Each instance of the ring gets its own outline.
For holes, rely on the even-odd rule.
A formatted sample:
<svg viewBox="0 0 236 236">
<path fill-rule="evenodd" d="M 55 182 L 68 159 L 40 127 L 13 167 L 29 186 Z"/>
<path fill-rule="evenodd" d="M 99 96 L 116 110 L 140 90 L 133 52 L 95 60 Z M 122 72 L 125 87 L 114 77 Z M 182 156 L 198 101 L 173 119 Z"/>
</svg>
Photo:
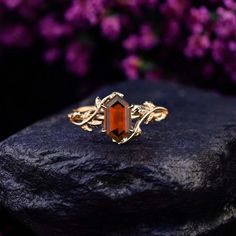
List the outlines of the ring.
<svg viewBox="0 0 236 236">
<path fill-rule="evenodd" d="M 68 114 L 69 120 L 74 124 L 80 126 L 83 130 L 88 131 L 93 131 L 93 129 L 104 125 L 101 131 L 106 133 L 115 142 L 119 144 L 123 144 L 129 141 L 133 137 L 141 135 L 142 131 L 140 127 L 142 122 L 148 124 L 153 121 L 160 121 L 166 118 L 168 114 L 168 110 L 166 108 L 157 106 L 152 103 L 147 101 L 140 105 L 129 105 L 124 99 L 124 95 L 118 92 L 114 92 L 102 99 L 101 100 L 98 96 L 95 100 L 95 106 L 86 106 L 80 107 L 74 110 L 73 109 L 73 113 Z"/>
</svg>

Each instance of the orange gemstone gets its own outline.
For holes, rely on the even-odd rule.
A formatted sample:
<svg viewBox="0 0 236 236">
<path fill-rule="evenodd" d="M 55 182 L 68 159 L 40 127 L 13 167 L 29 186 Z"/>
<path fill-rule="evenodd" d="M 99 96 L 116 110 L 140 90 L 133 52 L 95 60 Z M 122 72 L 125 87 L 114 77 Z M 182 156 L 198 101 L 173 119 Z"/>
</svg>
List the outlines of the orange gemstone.
<svg viewBox="0 0 236 236">
<path fill-rule="evenodd" d="M 117 142 L 120 142 L 123 138 L 127 137 L 130 127 L 131 123 L 131 119 L 130 110 L 128 103 L 122 98 L 117 95 L 106 104 L 106 108 L 104 114 L 104 129 L 105 129 L 108 136 L 109 136 Z"/>
</svg>

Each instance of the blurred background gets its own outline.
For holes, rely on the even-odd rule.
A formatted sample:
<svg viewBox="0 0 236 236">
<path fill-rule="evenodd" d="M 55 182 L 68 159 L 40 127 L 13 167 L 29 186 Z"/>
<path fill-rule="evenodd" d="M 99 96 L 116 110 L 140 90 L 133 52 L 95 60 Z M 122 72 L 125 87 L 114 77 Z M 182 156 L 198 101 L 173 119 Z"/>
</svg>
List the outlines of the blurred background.
<svg viewBox="0 0 236 236">
<path fill-rule="evenodd" d="M 104 0 L 0 0 L 0 74 L 1 78 L 0 93 L 1 124 L 0 129 L 0 141 L 21 129 L 42 118 L 62 109 L 68 105 L 85 97 L 91 92 L 104 85 L 118 82 L 124 80 L 166 80 L 214 91 L 229 96 L 236 95 L 236 2 L 232 0 L 191 1 L 185 0 L 116 0 L 112 1 Z M 18 235 L 19 230 L 26 234 L 32 235 L 21 224 L 10 217 L 4 210 L 0 210 L 0 235 Z"/>
</svg>

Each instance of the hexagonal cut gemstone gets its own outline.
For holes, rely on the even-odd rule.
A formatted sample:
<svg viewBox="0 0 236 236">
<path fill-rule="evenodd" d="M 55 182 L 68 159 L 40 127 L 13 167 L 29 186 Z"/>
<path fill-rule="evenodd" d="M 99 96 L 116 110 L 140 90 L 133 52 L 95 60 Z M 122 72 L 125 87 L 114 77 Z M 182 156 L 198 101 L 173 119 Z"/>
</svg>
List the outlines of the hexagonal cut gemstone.
<svg viewBox="0 0 236 236">
<path fill-rule="evenodd" d="M 128 135 L 131 125 L 131 115 L 129 105 L 125 100 L 118 95 L 116 95 L 106 104 L 106 108 L 104 112 L 104 129 L 105 129 L 108 136 L 109 136 L 117 142 L 119 142 Z"/>
</svg>

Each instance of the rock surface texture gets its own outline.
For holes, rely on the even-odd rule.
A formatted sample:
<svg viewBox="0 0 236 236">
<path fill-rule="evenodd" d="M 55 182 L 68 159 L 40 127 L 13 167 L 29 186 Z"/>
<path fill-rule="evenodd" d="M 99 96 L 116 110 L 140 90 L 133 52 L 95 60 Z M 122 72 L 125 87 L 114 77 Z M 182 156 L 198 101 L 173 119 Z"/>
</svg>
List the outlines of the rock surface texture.
<svg viewBox="0 0 236 236">
<path fill-rule="evenodd" d="M 217 236 L 217 230 L 228 224 L 236 221 L 236 98 L 224 98 L 219 95 L 173 84 L 138 81 L 136 82 L 127 82 L 100 90 L 79 105 L 94 104 L 95 96 L 103 97 L 114 91 L 125 93 L 125 99 L 132 104 L 139 104 L 149 100 L 169 109 L 169 117 L 164 121 L 142 126 L 143 135 L 123 145 L 117 145 L 98 130 L 91 133 L 86 132 L 68 122 L 67 115 L 71 108 L 50 118 L 37 123 L 9 138 L 0 144 L 0 202 L 34 230 L 39 236 L 75 236 L 79 235 L 126 236 L 209 235 L 212 231 Z"/>
</svg>

